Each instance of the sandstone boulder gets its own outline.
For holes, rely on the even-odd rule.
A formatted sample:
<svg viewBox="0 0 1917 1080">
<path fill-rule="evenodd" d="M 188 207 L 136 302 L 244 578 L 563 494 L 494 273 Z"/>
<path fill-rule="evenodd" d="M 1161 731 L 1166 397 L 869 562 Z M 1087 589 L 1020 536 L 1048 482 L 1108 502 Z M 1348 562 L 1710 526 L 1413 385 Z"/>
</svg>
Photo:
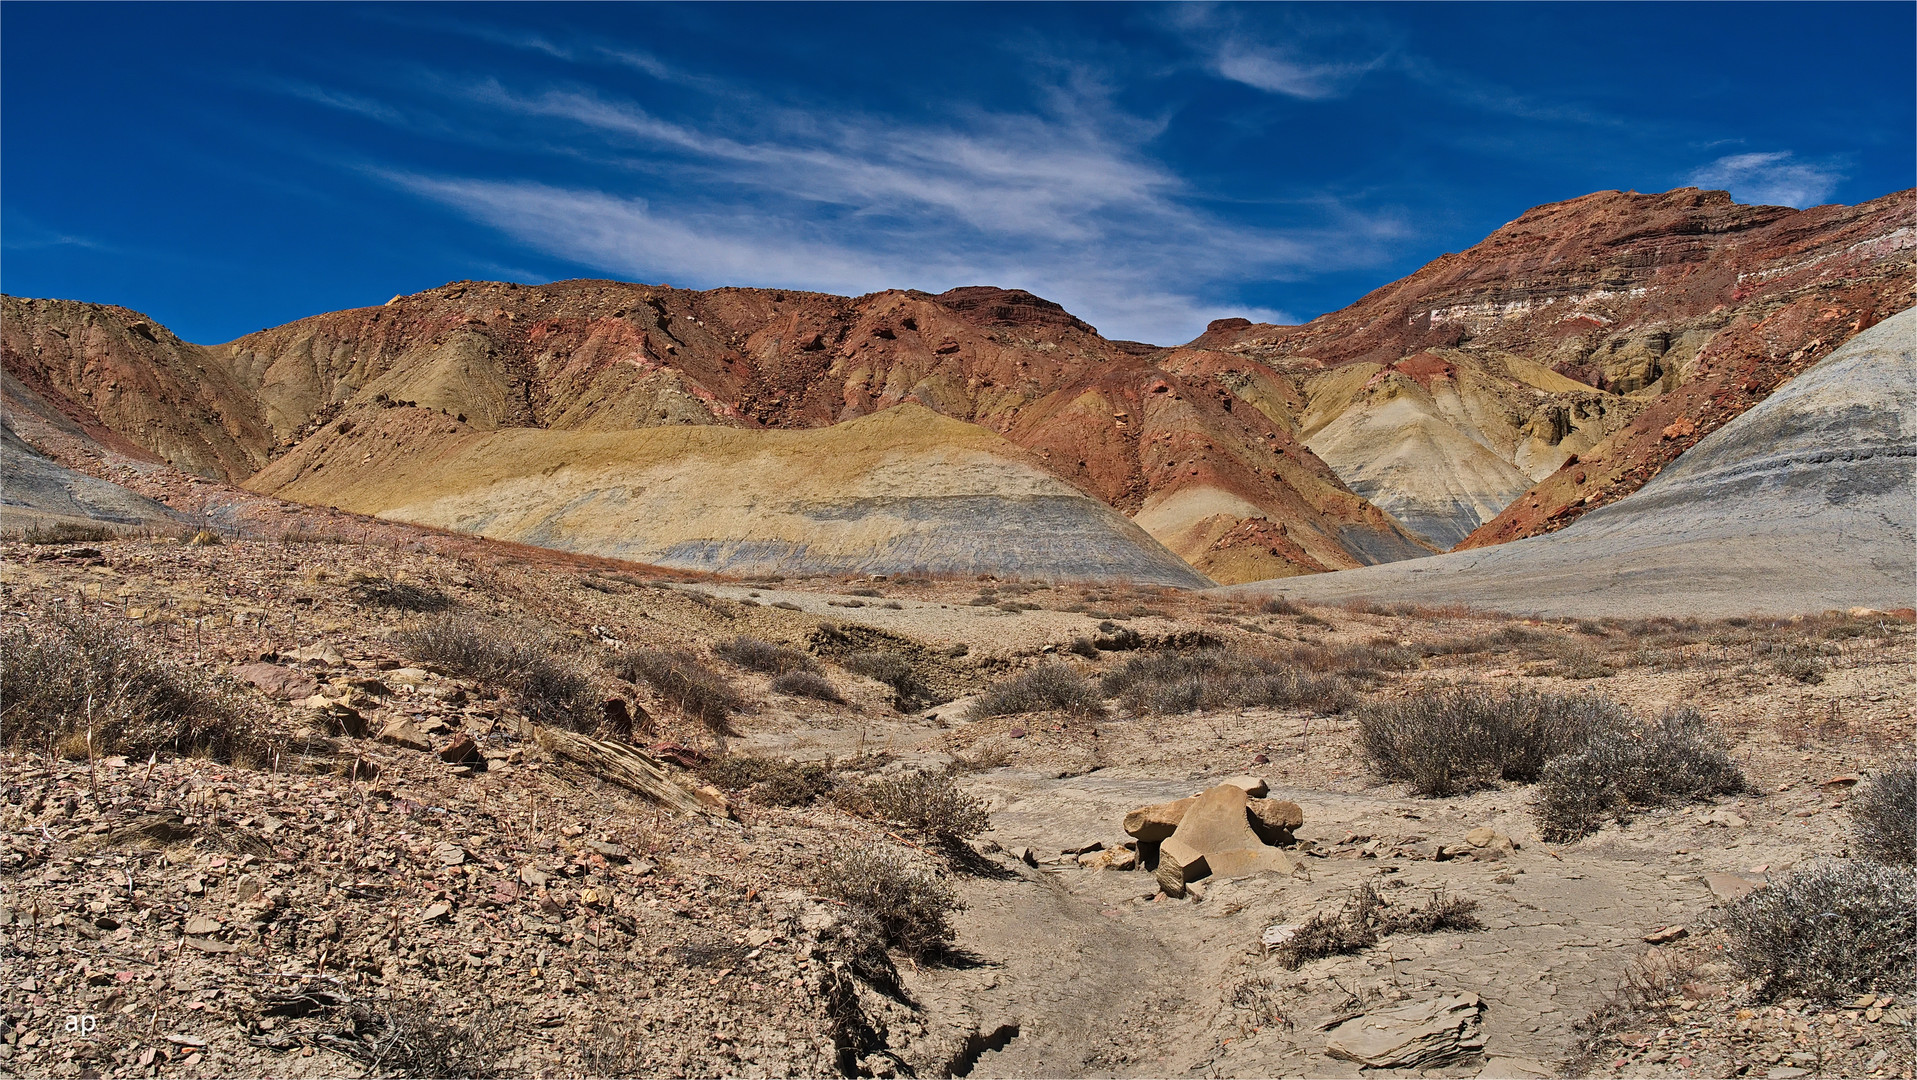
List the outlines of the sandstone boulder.
<svg viewBox="0 0 1917 1080">
<path fill-rule="evenodd" d="M 1222 878 L 1242 877 L 1265 872 L 1290 873 L 1296 868 L 1290 858 L 1278 849 L 1261 845 L 1254 848 L 1244 848 L 1206 854 L 1205 861 L 1211 877 Z"/>
<path fill-rule="evenodd" d="M 1294 802 L 1261 798 L 1253 798 L 1247 802 L 1248 821 L 1252 829 L 1266 845 L 1288 845 L 1295 842 L 1295 830 L 1303 824 L 1304 818 L 1302 809 Z"/>
<path fill-rule="evenodd" d="M 472 735 L 461 731 L 444 747 L 438 752 L 441 760 L 454 764 L 464 764 L 480 759 L 481 755 Z"/>
<path fill-rule="evenodd" d="M 1247 807 L 1249 797 L 1243 788 L 1228 784 L 1220 784 L 1196 796 L 1184 813 L 1170 839 L 1181 841 L 1201 854 L 1261 846 L 1260 841 L 1249 825 Z"/>
<path fill-rule="evenodd" d="M 1208 875 L 1210 871 L 1204 854 L 1175 835 L 1160 844 L 1155 876 L 1160 886 L 1168 895 L 1178 898 L 1185 897 L 1189 883 Z"/>
<path fill-rule="evenodd" d="M 1268 794 L 1269 786 L 1265 779 L 1248 775 L 1241 775 L 1226 778 L 1220 783 L 1237 787 L 1245 791 L 1248 796 L 1255 799 L 1264 797 Z"/>
<path fill-rule="evenodd" d="M 1187 812 L 1198 799 L 1197 795 L 1185 799 L 1143 807 L 1129 812 L 1124 819 L 1124 828 L 1127 833 L 1142 843 L 1156 843 L 1172 836 Z"/>
</svg>

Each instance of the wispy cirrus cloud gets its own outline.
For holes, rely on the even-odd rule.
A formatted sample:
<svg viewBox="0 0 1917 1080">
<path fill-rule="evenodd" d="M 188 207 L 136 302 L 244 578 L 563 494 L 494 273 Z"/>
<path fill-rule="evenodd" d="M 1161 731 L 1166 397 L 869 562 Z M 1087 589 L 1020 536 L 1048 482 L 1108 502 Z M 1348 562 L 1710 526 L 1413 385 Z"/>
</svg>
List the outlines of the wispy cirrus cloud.
<svg viewBox="0 0 1917 1080">
<path fill-rule="evenodd" d="M 1701 187 L 1726 189 L 1738 200 L 1752 204 L 1781 205 L 1801 208 L 1821 204 L 1830 196 L 1845 177 L 1835 166 L 1797 159 L 1791 151 L 1743 153 L 1721 157 L 1691 173 L 1687 181 Z"/>
<path fill-rule="evenodd" d="M 1344 96 L 1366 75 L 1387 65 L 1391 58 L 1391 48 L 1376 40 L 1361 26 L 1349 25 L 1341 20 L 1298 15 L 1276 20 L 1247 18 L 1240 9 L 1207 4 L 1189 4 L 1168 8 L 1164 20 L 1214 76 L 1270 93 L 1308 101 L 1323 101 Z"/>
<path fill-rule="evenodd" d="M 544 254 L 615 274 L 692 285 L 751 284 L 857 293 L 895 287 L 942 289 L 977 282 L 1025 288 L 1063 303 L 1110 335 L 1163 342 L 1190 340 L 1211 318 L 1241 314 L 1289 323 L 1292 315 L 1229 302 L 1238 286 L 1370 263 L 1407 230 L 1391 216 L 1350 212 L 1330 200 L 1313 208 L 1310 228 L 1249 227 L 1216 218 L 1186 182 L 1147 153 L 1157 124 L 1114 108 L 1098 80 L 1079 73 L 1042 89 L 1039 106 L 1023 113 L 957 108 L 941 119 L 911 121 L 847 109 L 804 109 L 757 100 L 748 109 L 686 110 L 669 117 L 635 101 L 579 84 L 512 87 L 499 80 L 428 80 L 446 112 L 435 116 L 386 116 L 343 96 L 335 106 L 402 126 L 447 131 L 463 123 L 490 146 L 526 131 L 520 146 L 591 162 L 578 183 L 372 165 L 371 175 L 479 221 Z M 728 103 L 750 93 L 729 86 Z"/>
</svg>

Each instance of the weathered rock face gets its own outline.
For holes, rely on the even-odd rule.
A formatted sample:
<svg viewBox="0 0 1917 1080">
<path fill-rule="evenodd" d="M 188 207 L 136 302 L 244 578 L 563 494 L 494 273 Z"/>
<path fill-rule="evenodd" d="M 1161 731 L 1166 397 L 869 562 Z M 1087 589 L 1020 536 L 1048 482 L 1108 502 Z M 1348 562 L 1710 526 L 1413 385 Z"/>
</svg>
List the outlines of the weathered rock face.
<svg viewBox="0 0 1917 1080">
<path fill-rule="evenodd" d="M 1909 192 L 1854 207 L 1738 207 L 1722 193 L 1687 189 L 1658 196 L 1608 192 L 1534 209 L 1477 245 L 1300 328 L 1221 320 L 1191 345 L 1170 349 L 1108 340 L 1055 304 L 1019 291 L 974 286 L 936 295 L 897 289 L 854 298 L 782 290 L 724 289 L 698 292 L 599 280 L 531 287 L 464 281 L 370 308 L 324 314 L 208 348 L 183 342 L 136 312 L 98 305 L 5 298 L 0 338 L 9 408 L 29 396 L 94 439 L 234 482 L 374 409 L 418 407 L 465 429 L 609 432 L 688 427 L 797 430 L 830 427 L 909 402 L 1001 435 L 1040 467 L 1124 515 L 1205 576 L 1229 583 L 1353 568 L 1550 531 L 1636 488 L 1679 453 L 1864 327 L 1912 303 L 1914 230 Z M 72 466 L 35 433 L 16 428 L 30 445 Z M 446 431 L 421 428 L 429 450 Z"/>
<path fill-rule="evenodd" d="M 1445 256 L 1346 308 L 1299 327 L 1218 325 L 1191 345 L 1258 361 L 1293 383 L 1304 402 L 1295 430 L 1351 487 L 1436 544 L 1478 547 L 1554 530 L 1637 489 L 1680 453 L 1863 330 L 1916 300 L 1917 196 L 1904 191 L 1854 207 L 1826 206 L 1805 210 L 1735 205 L 1726 193 L 1683 189 L 1662 194 L 1604 192 L 1532 209 L 1466 252 Z"/>
<path fill-rule="evenodd" d="M 1895 315 L 1858 336 L 1758 405 L 1705 438 L 1634 495 L 1588 514 L 1563 532 L 1498 546 L 1284 583 L 1287 596 L 1333 602 L 1365 597 L 1434 604 L 1461 602 L 1489 608 L 1557 615 L 1687 615 L 1786 614 L 1863 607 L 1890 609 L 1909 606 L 1917 562 L 1917 309 Z"/>
<path fill-rule="evenodd" d="M 256 400 L 206 348 L 183 341 L 150 318 L 125 308 L 58 300 L 29 300 L 0 296 L 0 352 L 8 379 L 6 390 L 10 411 L 24 395 L 38 396 L 36 412 L 53 402 L 70 421 L 91 421 L 188 472 L 228 479 L 241 479 L 265 463 L 274 439 L 261 421 Z"/>
<path fill-rule="evenodd" d="M 1331 1058 L 1355 1062 L 1362 1068 L 1416 1069 L 1438 1067 L 1480 1053 L 1485 1045 L 1482 1017 L 1486 1007 L 1478 996 L 1467 992 L 1373 1010 L 1336 1026 L 1328 1034 L 1324 1053 Z"/>
</svg>

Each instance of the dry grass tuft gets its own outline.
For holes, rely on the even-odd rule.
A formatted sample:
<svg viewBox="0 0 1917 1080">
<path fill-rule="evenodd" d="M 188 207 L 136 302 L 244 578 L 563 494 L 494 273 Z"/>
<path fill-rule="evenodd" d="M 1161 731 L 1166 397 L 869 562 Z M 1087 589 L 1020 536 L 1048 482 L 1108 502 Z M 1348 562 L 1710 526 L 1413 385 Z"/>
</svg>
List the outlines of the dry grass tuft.
<svg viewBox="0 0 1917 1080">
<path fill-rule="evenodd" d="M 836 687 L 824 675 L 811 671 L 791 671 L 775 677 L 769 685 L 773 692 L 838 704 L 842 704 L 845 700 Z"/>
<path fill-rule="evenodd" d="M 1036 712 L 1064 712 L 1086 717 L 1104 716 L 1104 705 L 1094 684 L 1064 664 L 1050 663 L 1031 669 L 995 686 L 975 699 L 967 714 L 969 719 L 976 720 L 997 716 Z"/>
<path fill-rule="evenodd" d="M 533 721 L 575 731 L 592 731 L 603 717 L 592 682 L 570 665 L 556 658 L 552 646 L 543 638 L 516 628 L 481 621 L 470 616 L 456 615 L 435 619 L 397 633 L 395 643 L 420 661 L 506 689 L 513 705 Z"/>
<path fill-rule="evenodd" d="M 15 623 L 0 632 L 0 727 L 10 748 L 58 747 L 69 756 L 119 754 L 142 757 L 157 751 L 205 755 L 225 761 L 259 762 L 269 751 L 269 740 L 249 723 L 233 688 L 205 673 L 173 661 L 120 625 L 89 616 L 61 616 L 36 629 Z"/>
</svg>

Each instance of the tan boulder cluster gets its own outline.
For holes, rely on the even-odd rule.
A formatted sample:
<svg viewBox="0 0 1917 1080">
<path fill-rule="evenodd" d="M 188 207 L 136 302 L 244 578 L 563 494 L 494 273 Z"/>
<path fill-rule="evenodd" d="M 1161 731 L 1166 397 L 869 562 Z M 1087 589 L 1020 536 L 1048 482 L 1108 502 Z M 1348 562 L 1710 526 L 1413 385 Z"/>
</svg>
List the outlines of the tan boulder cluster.
<svg viewBox="0 0 1917 1080">
<path fill-rule="evenodd" d="M 1209 877 L 1240 877 L 1270 871 L 1290 875 L 1295 864 L 1279 847 L 1295 843 L 1294 831 L 1304 823 L 1303 810 L 1295 803 L 1267 798 L 1268 784 L 1261 778 L 1239 775 L 1186 799 L 1139 808 L 1125 815 L 1124 830 L 1137 841 L 1139 858 L 1153 869 L 1162 891 L 1174 897 L 1186 897 L 1193 882 Z"/>
</svg>

